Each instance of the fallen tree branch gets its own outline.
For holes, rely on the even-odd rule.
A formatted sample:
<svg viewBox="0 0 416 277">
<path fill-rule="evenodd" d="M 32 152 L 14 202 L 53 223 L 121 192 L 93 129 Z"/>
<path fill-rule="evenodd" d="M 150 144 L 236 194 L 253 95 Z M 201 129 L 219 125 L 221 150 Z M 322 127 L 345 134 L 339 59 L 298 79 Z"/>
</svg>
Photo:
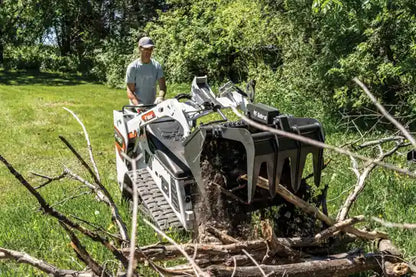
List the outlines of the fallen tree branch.
<svg viewBox="0 0 416 277">
<path fill-rule="evenodd" d="M 122 240 L 119 234 L 115 234 L 111 233 L 108 231 L 103 227 L 92 223 L 86 220 L 72 214 L 69 214 L 69 217 L 73 218 L 95 229 L 95 231 L 98 231 L 105 234 L 110 237 L 114 239 L 120 244 L 125 241 Z"/>
<path fill-rule="evenodd" d="M 263 237 L 266 241 L 268 246 L 266 255 L 264 255 L 262 263 L 266 263 L 270 259 L 276 258 L 274 256 L 284 257 L 292 261 L 299 260 L 302 253 L 298 251 L 294 251 L 286 241 L 279 240 L 276 236 L 274 232 L 273 227 L 270 223 L 269 220 L 261 221 L 261 232 Z"/>
<path fill-rule="evenodd" d="M 326 229 L 319 233 L 315 235 L 314 239 L 318 241 L 322 241 L 330 237 L 334 236 L 334 234 L 340 230 L 344 229 L 346 227 L 351 226 L 359 222 L 360 222 L 364 221 L 365 217 L 362 215 L 358 216 L 356 216 L 340 222 L 338 222 Z"/>
<path fill-rule="evenodd" d="M 379 218 L 375 217 L 371 217 L 372 220 L 380 224 L 385 227 L 392 228 L 406 229 L 413 230 L 411 229 L 416 229 L 416 224 L 412 223 L 396 223 L 385 221 Z"/>
<path fill-rule="evenodd" d="M 178 245 L 175 241 L 168 236 L 158 228 L 151 223 L 146 219 L 143 219 L 146 224 L 147 224 L 155 230 L 155 231 L 166 239 L 176 247 L 190 263 L 191 264 L 194 271 L 197 276 L 203 276 L 201 277 L 208 276 L 205 272 L 204 273 L 201 269 L 195 262 L 187 253 L 187 252 L 183 250 L 182 246 Z"/>
<path fill-rule="evenodd" d="M 86 191 L 79 193 L 80 194 L 70 196 L 66 198 L 52 204 L 51 203 L 51 207 L 53 207 L 61 205 L 69 201 L 69 200 L 73 200 L 77 198 L 91 193 L 90 191 Z"/>
<path fill-rule="evenodd" d="M 239 243 L 240 241 L 228 235 L 227 235 L 225 231 L 221 231 L 216 228 L 212 226 L 206 226 L 206 231 L 212 234 L 216 237 L 224 244 L 235 243 Z"/>
<path fill-rule="evenodd" d="M 60 269 L 42 260 L 33 257 L 26 253 L 3 248 L 0 248 L 0 260 L 4 259 L 8 259 L 13 260 L 19 263 L 25 263 L 37 268 L 42 271 L 52 276 L 63 277 L 75 277 L 73 276 L 82 277 L 98 277 L 94 273 L 85 271 L 79 271 Z"/>
<path fill-rule="evenodd" d="M 262 239 L 261 240 L 243 241 L 236 243 L 224 244 L 198 244 L 190 243 L 181 245 L 183 251 L 184 251 L 189 255 L 193 255 L 196 247 L 198 250 L 196 257 L 197 258 L 203 259 L 214 256 L 224 260 L 227 257 L 237 255 L 244 249 L 249 249 L 251 253 L 259 253 L 259 256 L 264 257 L 268 250 L 268 242 Z M 153 261 L 165 261 L 178 258 L 184 255 L 182 253 L 175 245 L 153 245 L 149 246 L 144 246 L 140 248 L 140 251 L 136 250 L 135 254 L 137 259 L 141 262 L 145 261 L 143 254 L 147 257 L 151 257 Z M 320 246 L 324 246 L 326 245 L 312 238 L 304 238 L 300 237 L 286 238 L 282 238 L 274 237 L 273 240 L 277 243 L 292 248 L 303 248 Z M 288 253 L 284 250 L 281 251 L 274 249 L 275 253 L 282 257 Z M 128 247 L 121 250 L 126 254 L 129 253 Z"/>
<path fill-rule="evenodd" d="M 293 194 L 283 186 L 277 183 L 276 188 L 276 192 L 280 195 L 287 201 L 293 204 L 307 213 L 311 215 L 316 217 L 325 223 L 330 226 L 336 224 L 335 220 L 327 216 L 317 208 L 311 205 Z M 363 230 L 357 229 L 351 226 L 346 226 L 344 229 L 345 231 L 355 235 L 356 236 L 363 239 L 372 240 L 379 238 L 388 238 L 388 235 L 385 233 L 374 231 L 368 232 Z M 259 179 L 266 181 L 268 181 L 260 176 Z"/>
<path fill-rule="evenodd" d="M 250 258 L 250 259 L 255 265 L 262 274 L 262 276 L 268 277 L 266 275 L 266 274 L 262 268 L 252 256 L 244 249 L 242 251 L 246 256 Z M 233 271 L 234 273 L 234 268 Z"/>
<path fill-rule="evenodd" d="M 77 255 L 80 259 L 82 261 L 98 276 L 103 277 L 111 277 L 111 275 L 102 268 L 90 255 L 85 248 L 81 243 L 78 238 L 72 230 L 65 224 L 61 222 L 60 223 L 63 228 L 67 233 L 69 236 L 71 240 L 71 247 L 73 248 Z"/>
<path fill-rule="evenodd" d="M 268 276 L 279 276 L 302 277 L 319 276 L 323 277 L 344 276 L 360 272 L 371 270 L 376 271 L 380 271 L 381 257 L 377 254 L 370 253 L 365 255 L 359 254 L 355 254 L 351 255 L 345 254 L 341 257 L 328 258 L 319 260 L 315 260 L 299 263 L 279 265 L 259 265 Z M 237 267 L 238 268 L 218 265 L 214 265 L 207 268 L 208 272 L 218 277 L 225 276 L 230 276 L 234 270 L 236 276 L 258 276 L 258 272 L 259 270 L 257 266 Z"/>
<path fill-rule="evenodd" d="M 130 252 L 128 256 L 129 258 L 129 267 L 127 273 L 127 277 L 131 277 L 135 267 L 136 267 L 136 259 L 134 251 L 135 251 L 136 244 L 137 226 L 138 222 L 137 221 L 139 200 L 138 197 L 138 189 L 136 184 L 137 180 L 137 171 L 136 164 L 137 160 L 141 157 L 141 153 L 136 159 L 133 159 L 121 151 L 123 157 L 129 161 L 132 165 L 133 174 L 132 187 L 133 193 L 131 194 L 133 198 L 132 223 L 131 233 L 130 248 Z"/>
<path fill-rule="evenodd" d="M 280 184 L 276 184 L 275 188 L 276 192 L 288 202 L 294 205 L 299 208 L 306 213 L 317 218 L 329 226 L 336 224 L 336 221 L 330 217 L 326 215 L 316 207 L 308 203 L 302 199 L 298 197 L 292 193 L 286 188 Z M 370 231 L 370 232 L 358 229 L 351 226 L 345 226 L 345 231 L 350 233 L 358 237 L 363 239 L 372 240 L 380 238 L 388 238 L 388 235 L 386 233 L 375 231 Z M 268 180 L 260 176 L 259 175 L 257 185 L 264 188 L 269 188 Z M 245 180 L 247 178 L 246 174 L 240 177 Z"/>
<path fill-rule="evenodd" d="M 41 207 L 41 210 L 46 213 L 69 226 L 74 229 L 78 230 L 83 234 L 95 241 L 100 243 L 113 253 L 113 255 L 121 262 L 126 269 L 128 266 L 128 260 L 124 256 L 107 238 L 103 237 L 96 233 L 91 231 L 72 221 L 64 215 L 60 213 L 50 206 L 45 200 L 24 178 L 20 173 L 16 171 L 12 165 L 5 159 L 0 154 L 0 161 L 4 163 L 9 170 L 12 175 L 36 198 Z"/>
<path fill-rule="evenodd" d="M 384 143 L 394 141 L 403 140 L 403 137 L 401 136 L 389 136 L 391 137 L 387 137 L 376 140 L 368 141 L 359 145 L 356 147 L 354 148 L 361 149 L 368 147 L 378 145 L 380 145 Z"/>
</svg>

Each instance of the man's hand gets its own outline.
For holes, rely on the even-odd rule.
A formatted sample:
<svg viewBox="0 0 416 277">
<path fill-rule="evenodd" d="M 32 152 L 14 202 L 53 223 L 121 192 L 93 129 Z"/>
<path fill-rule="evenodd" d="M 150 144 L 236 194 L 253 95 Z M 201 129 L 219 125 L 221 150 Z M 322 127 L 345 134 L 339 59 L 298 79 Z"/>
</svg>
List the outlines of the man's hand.
<svg viewBox="0 0 416 277">
<path fill-rule="evenodd" d="M 127 96 L 130 101 L 133 105 L 138 105 L 139 103 L 139 99 L 136 98 L 135 91 L 135 84 L 133 83 L 127 83 Z"/>
<path fill-rule="evenodd" d="M 164 101 L 164 97 L 159 96 L 159 98 L 158 96 L 154 102 L 154 104 L 157 104 L 155 105 L 159 104 Z"/>
</svg>

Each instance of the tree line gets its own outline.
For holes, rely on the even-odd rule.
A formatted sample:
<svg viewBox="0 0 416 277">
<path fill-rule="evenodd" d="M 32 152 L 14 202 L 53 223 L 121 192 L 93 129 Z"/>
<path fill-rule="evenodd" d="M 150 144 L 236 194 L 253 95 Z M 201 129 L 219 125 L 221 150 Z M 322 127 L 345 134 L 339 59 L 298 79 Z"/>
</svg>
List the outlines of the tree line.
<svg viewBox="0 0 416 277">
<path fill-rule="evenodd" d="M 6 69 L 23 68 L 81 73 L 92 76 L 112 86 L 123 85 L 125 68 L 137 54 L 136 44 L 138 35 L 147 34 L 155 39 L 157 46 L 155 54 L 164 67 L 168 80 L 172 82 L 189 82 L 194 75 L 208 75 L 211 81 L 218 84 L 228 80 L 243 83 L 250 79 L 258 80 L 258 96 L 260 100 L 279 106 L 289 111 L 305 111 L 314 107 L 318 101 L 331 111 L 345 111 L 351 113 L 364 110 L 370 103 L 351 79 L 357 77 L 365 82 L 383 104 L 387 105 L 393 113 L 410 114 L 415 113 L 416 100 L 415 91 L 416 31 L 416 3 L 411 0 L 380 0 L 372 1 L 350 0 L 260 0 L 256 1 L 242 0 L 138 0 L 71 0 L 67 1 L 47 0 L 0 0 L 0 61 Z"/>
</svg>

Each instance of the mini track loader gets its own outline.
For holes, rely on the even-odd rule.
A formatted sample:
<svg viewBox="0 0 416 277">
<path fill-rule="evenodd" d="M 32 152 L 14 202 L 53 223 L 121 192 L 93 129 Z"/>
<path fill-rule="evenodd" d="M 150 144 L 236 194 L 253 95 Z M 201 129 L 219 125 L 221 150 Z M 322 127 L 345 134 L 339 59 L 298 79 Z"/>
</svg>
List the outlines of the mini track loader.
<svg viewBox="0 0 416 277">
<path fill-rule="evenodd" d="M 113 112 L 117 171 L 117 178 L 124 197 L 131 197 L 133 188 L 137 188 L 141 202 L 152 218 L 161 229 L 178 228 L 192 230 L 195 220 L 193 193 L 200 193 L 199 198 L 204 197 L 205 188 L 203 177 L 202 159 L 215 159 L 214 163 L 219 164 L 220 169 L 229 180 L 223 190 L 228 194 L 233 194 L 248 206 L 254 209 L 266 205 L 273 205 L 276 198 L 275 185 L 281 183 L 295 193 L 302 188 L 301 181 L 307 157 L 311 153 L 315 186 L 319 185 L 323 160 L 323 149 L 252 127 L 242 120 L 232 121 L 227 118 L 223 111 L 231 106 L 239 109 L 250 119 L 269 127 L 301 135 L 323 143 L 324 137 L 321 125 L 316 119 L 300 118 L 282 114 L 276 108 L 254 102 L 254 84 L 248 85 L 246 93 L 229 82 L 220 89 L 216 96 L 208 85 L 206 77 L 194 77 L 190 94 L 181 94 L 172 99 L 168 99 L 157 105 L 126 106 Z M 201 123 L 210 114 L 217 114 L 220 119 Z M 258 185 L 259 176 L 269 181 L 266 187 Z M 218 147 L 212 147 L 214 141 Z"/>
</svg>

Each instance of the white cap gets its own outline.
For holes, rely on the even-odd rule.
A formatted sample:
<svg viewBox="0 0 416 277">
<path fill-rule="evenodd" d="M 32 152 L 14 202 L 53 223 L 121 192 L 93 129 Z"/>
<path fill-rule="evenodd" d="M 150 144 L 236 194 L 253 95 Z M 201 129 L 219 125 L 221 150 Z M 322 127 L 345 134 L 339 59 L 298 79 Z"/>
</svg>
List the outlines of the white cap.
<svg viewBox="0 0 416 277">
<path fill-rule="evenodd" d="M 147 48 L 151 48 L 154 47 L 154 44 L 151 38 L 147 37 L 143 37 L 139 40 L 138 45 L 139 43 L 139 47 Z"/>
</svg>

